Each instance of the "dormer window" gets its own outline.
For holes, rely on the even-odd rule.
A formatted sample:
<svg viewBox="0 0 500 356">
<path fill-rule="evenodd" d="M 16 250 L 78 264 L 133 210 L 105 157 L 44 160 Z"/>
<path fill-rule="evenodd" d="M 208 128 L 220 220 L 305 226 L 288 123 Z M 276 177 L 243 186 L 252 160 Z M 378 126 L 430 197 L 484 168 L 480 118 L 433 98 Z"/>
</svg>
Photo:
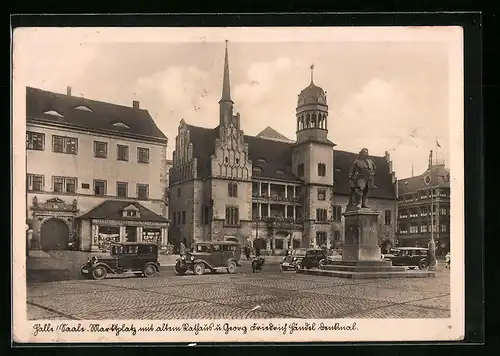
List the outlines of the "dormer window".
<svg viewBox="0 0 500 356">
<path fill-rule="evenodd" d="M 130 129 L 130 127 L 122 122 L 117 122 L 112 124 L 114 125 L 112 126 L 116 127 Z"/>
<path fill-rule="evenodd" d="M 256 163 L 261 164 L 265 164 L 267 163 L 265 159 L 261 158 L 257 159 Z"/>
<path fill-rule="evenodd" d="M 86 106 L 82 105 L 77 107 L 74 109 L 78 110 L 90 112 L 94 112 L 91 109 Z"/>
<path fill-rule="evenodd" d="M 279 169 L 275 172 L 279 175 L 283 175 L 286 173 L 282 170 Z"/>
<path fill-rule="evenodd" d="M 44 114 L 54 116 L 63 118 L 64 116 L 56 111 L 54 110 L 51 110 L 44 112 Z"/>
<path fill-rule="evenodd" d="M 123 217 L 129 217 L 138 218 L 140 217 L 140 213 L 138 208 L 134 205 L 129 205 L 123 209 L 122 214 Z"/>
<path fill-rule="evenodd" d="M 259 167 L 253 167 L 253 169 L 252 169 L 254 173 L 261 173 L 263 170 Z"/>
</svg>

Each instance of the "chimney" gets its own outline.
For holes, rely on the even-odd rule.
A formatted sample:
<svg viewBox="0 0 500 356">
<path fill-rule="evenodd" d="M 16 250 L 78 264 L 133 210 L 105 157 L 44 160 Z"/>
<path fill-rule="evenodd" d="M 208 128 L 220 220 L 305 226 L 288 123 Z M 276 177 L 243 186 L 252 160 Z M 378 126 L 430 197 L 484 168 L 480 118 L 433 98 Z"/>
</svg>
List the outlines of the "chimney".
<svg viewBox="0 0 500 356">
<path fill-rule="evenodd" d="M 134 109 L 138 109 L 140 108 L 139 101 L 133 101 L 133 107 Z"/>
<path fill-rule="evenodd" d="M 67 96 L 71 96 L 72 94 L 72 88 L 69 86 L 67 86 Z"/>
</svg>

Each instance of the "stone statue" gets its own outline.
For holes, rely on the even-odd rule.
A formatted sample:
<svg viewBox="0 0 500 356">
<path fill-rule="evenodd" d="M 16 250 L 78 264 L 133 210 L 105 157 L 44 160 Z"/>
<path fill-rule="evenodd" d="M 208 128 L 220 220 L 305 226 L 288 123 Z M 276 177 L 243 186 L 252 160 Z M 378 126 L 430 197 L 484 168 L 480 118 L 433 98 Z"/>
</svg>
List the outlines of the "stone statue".
<svg viewBox="0 0 500 356">
<path fill-rule="evenodd" d="M 351 210 L 363 208 L 369 208 L 366 204 L 367 195 L 368 195 L 371 189 L 376 188 L 374 181 L 376 167 L 374 162 L 370 157 L 369 159 L 368 149 L 364 148 L 360 151 L 358 158 L 353 161 L 348 177 L 351 191 L 347 210 Z"/>
</svg>

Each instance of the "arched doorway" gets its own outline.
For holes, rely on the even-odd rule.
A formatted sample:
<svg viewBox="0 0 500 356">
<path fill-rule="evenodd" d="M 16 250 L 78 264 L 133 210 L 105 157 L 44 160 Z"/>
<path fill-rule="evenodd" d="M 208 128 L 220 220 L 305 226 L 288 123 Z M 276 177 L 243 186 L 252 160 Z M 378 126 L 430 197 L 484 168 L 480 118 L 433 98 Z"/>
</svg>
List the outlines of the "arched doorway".
<svg viewBox="0 0 500 356">
<path fill-rule="evenodd" d="M 42 250 L 64 250 L 68 248 L 69 233 L 69 229 L 67 224 L 59 219 L 52 218 L 44 222 L 42 226 L 41 225 L 40 238 L 41 246 Z"/>
</svg>

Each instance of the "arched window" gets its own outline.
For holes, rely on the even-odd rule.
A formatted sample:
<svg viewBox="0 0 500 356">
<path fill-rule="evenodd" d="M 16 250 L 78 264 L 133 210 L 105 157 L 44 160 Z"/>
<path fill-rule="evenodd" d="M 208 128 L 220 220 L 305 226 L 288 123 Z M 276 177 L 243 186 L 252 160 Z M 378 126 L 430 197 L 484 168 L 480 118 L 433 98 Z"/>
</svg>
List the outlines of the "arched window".
<svg viewBox="0 0 500 356">
<path fill-rule="evenodd" d="M 326 176 L 326 165 L 323 163 L 318 163 L 318 176 Z"/>
<path fill-rule="evenodd" d="M 306 128 L 309 128 L 310 126 L 310 114 L 307 114 L 306 117 Z"/>
<path fill-rule="evenodd" d="M 312 127 L 317 127 L 317 117 L 316 113 L 313 113 L 312 116 Z"/>
</svg>

